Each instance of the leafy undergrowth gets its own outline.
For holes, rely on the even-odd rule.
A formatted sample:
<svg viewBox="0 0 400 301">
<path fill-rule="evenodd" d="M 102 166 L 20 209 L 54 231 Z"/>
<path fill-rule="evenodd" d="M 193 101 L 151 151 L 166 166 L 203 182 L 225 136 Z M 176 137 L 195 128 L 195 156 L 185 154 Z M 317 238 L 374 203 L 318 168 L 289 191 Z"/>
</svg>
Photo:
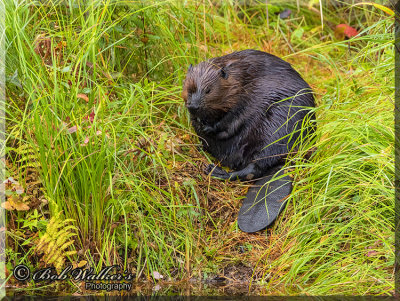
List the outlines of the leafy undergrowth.
<svg viewBox="0 0 400 301">
<path fill-rule="evenodd" d="M 95 1 L 85 7 L 54 4 L 37 6 L 31 3 L 6 2 L 7 46 L 7 202 L 3 205 L 7 210 L 7 271 L 19 263 L 25 263 L 32 269 L 44 266 L 50 254 L 41 254 L 34 248 L 48 232 L 51 218 L 59 217 L 72 222 L 78 233 L 68 238 L 71 245 L 58 260 L 96 268 L 116 264 L 131 272 L 137 281 L 156 282 L 167 287 L 190 279 L 205 282 L 213 280 L 257 287 L 251 294 L 347 294 L 391 294 L 393 290 L 393 219 L 394 213 L 393 176 L 394 172 L 393 75 L 392 19 L 377 9 L 366 5 L 354 6 L 338 2 L 322 8 L 325 26 L 321 27 L 319 9 L 301 3 L 299 13 L 295 5 L 280 2 L 269 4 L 268 27 L 263 3 L 247 6 L 176 1 L 101 3 Z M 203 169 L 213 159 L 201 150 L 180 96 L 182 80 L 188 65 L 210 57 L 248 48 L 263 50 L 285 58 L 305 77 L 316 93 L 318 127 L 316 149 L 307 161 L 301 153 L 292 159 L 295 186 L 284 213 L 268 230 L 253 234 L 242 233 L 237 227 L 236 218 L 248 185 L 218 181 L 204 176 Z M 348 23 L 359 30 L 360 35 L 343 41 L 335 33 L 335 24 Z M 288 7 L 293 11 L 289 19 L 280 19 L 277 14 Z M 72 289 L 82 294 L 84 283 L 74 283 Z M 36 288 L 39 284 L 28 282 L 24 290 Z M 21 286 L 10 277 L 10 286 Z M 195 295 L 205 291 L 187 289 Z"/>
</svg>

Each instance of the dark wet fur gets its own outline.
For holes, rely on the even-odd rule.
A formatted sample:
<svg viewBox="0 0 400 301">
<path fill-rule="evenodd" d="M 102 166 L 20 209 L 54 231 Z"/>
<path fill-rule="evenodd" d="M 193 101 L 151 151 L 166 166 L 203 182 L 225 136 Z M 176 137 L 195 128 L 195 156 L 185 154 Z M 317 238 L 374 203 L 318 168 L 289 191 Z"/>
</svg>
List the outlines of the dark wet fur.
<svg viewBox="0 0 400 301">
<path fill-rule="evenodd" d="M 266 175 L 271 167 L 281 163 L 289 152 L 295 150 L 294 144 L 301 132 L 307 135 L 314 131 L 313 127 L 301 130 L 303 121 L 309 112 L 309 108 L 315 106 L 311 88 L 293 68 L 290 64 L 273 55 L 264 52 L 253 50 L 245 50 L 212 59 L 189 68 L 184 84 L 182 95 L 191 114 L 192 125 L 202 141 L 204 149 L 210 153 L 224 165 L 236 171 L 232 173 L 228 173 L 217 167 L 209 166 L 208 171 L 214 176 L 224 179 L 233 179 L 248 180 Z M 309 114 L 309 118 L 314 119 L 313 114 Z"/>
</svg>

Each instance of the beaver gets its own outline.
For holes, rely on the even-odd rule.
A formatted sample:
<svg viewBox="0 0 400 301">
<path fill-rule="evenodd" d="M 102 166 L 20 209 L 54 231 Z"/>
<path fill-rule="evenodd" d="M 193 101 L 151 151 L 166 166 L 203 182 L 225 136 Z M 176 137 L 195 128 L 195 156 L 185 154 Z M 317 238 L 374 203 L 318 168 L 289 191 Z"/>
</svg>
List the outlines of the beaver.
<svg viewBox="0 0 400 301">
<path fill-rule="evenodd" d="M 240 229 L 246 232 L 254 232 L 262 229 L 271 224 L 283 208 L 285 202 L 281 202 L 291 193 L 291 179 L 282 171 L 287 155 L 297 149 L 300 143 L 314 132 L 315 127 L 312 122 L 315 118 L 311 108 L 315 106 L 313 91 L 300 75 L 289 63 L 271 54 L 257 50 L 247 49 L 204 61 L 195 66 L 190 65 L 183 86 L 182 96 L 190 115 L 190 119 L 195 131 L 201 140 L 203 148 L 212 155 L 223 165 L 234 171 L 228 172 L 213 164 L 208 165 L 204 172 L 216 178 L 242 181 L 258 179 L 254 187 L 250 189 L 239 213 L 238 224 Z"/>
</svg>

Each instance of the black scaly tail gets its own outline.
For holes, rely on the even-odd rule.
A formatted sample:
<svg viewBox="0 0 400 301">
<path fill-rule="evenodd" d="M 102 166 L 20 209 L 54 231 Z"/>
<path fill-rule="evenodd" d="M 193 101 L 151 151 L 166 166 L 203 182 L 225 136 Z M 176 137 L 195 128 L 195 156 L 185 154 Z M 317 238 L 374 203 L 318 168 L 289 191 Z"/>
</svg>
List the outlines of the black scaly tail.
<svg viewBox="0 0 400 301">
<path fill-rule="evenodd" d="M 254 185 L 250 187 L 239 212 L 238 221 L 238 226 L 242 231 L 250 233 L 258 231 L 263 229 L 270 225 L 277 217 L 284 208 L 286 204 L 286 200 L 292 190 L 292 179 L 284 172 L 283 165 L 277 165 L 269 170 L 266 176 L 256 181 Z"/>
</svg>

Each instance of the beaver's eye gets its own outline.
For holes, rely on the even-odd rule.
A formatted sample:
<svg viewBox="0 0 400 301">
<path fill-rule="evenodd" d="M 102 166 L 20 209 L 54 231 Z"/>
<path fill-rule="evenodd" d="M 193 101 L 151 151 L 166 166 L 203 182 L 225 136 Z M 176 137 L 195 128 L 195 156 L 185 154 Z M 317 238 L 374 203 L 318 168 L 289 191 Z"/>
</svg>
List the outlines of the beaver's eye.
<svg viewBox="0 0 400 301">
<path fill-rule="evenodd" d="M 204 92 L 207 94 L 209 94 L 211 92 L 211 88 L 206 88 L 208 89 Z"/>
<path fill-rule="evenodd" d="M 196 91 L 196 87 L 190 87 L 188 90 L 188 94 L 191 95 L 195 93 Z"/>
</svg>

